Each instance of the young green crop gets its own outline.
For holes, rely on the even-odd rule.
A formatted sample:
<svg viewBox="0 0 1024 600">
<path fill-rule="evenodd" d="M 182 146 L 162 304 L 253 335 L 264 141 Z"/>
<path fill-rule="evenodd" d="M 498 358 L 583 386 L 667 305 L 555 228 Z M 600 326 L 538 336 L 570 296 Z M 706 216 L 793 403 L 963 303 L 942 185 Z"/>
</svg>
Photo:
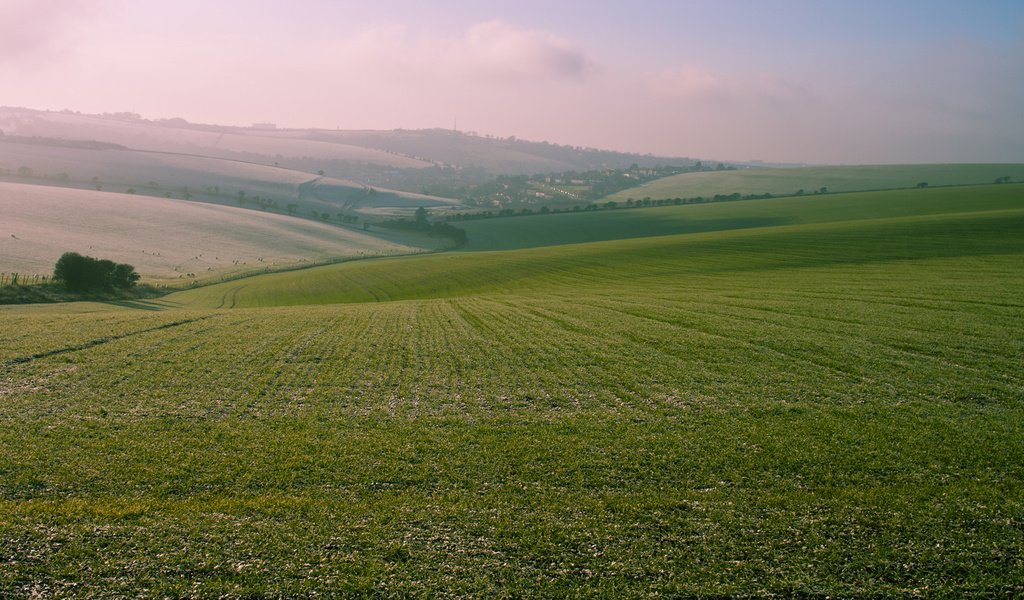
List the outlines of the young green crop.
<svg viewBox="0 0 1024 600">
<path fill-rule="evenodd" d="M 786 168 L 760 168 L 683 174 L 667 177 L 611 195 L 607 199 L 622 203 L 631 198 L 637 200 L 647 197 L 654 199 L 703 197 L 711 198 L 718 194 L 760 195 L 767 193 L 779 196 L 795 195 L 799 191 L 810 196 L 825 188 L 829 193 L 915 188 L 924 183 L 926 187 L 990 184 L 1007 176 L 1014 182 L 1024 181 L 1024 164 L 997 164 L 940 164 L 825 166 Z"/>
<path fill-rule="evenodd" d="M 0 401 L 0 595 L 216 595 L 626 596 L 769 595 L 895 596 L 1024 594 L 1024 444 L 1024 289 L 1021 211 L 1008 205 L 963 211 L 505 252 L 370 261 L 236 282 L 247 287 L 205 288 L 150 304 L 151 312 L 98 305 L 5 308 Z"/>
</svg>

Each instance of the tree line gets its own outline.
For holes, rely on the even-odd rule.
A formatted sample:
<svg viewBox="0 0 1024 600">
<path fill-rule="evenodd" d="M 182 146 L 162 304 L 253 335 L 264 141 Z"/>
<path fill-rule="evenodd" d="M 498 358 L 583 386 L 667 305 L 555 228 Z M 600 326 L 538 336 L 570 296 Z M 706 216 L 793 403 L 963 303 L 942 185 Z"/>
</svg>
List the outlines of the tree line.
<svg viewBox="0 0 1024 600">
<path fill-rule="evenodd" d="M 376 223 L 378 226 L 395 229 L 402 229 L 424 233 L 431 237 L 447 237 L 453 240 L 457 247 L 462 247 L 469 241 L 465 230 L 454 226 L 446 222 L 440 221 L 430 222 L 425 208 L 418 207 L 412 221 L 403 218 L 388 220 Z"/>
</svg>

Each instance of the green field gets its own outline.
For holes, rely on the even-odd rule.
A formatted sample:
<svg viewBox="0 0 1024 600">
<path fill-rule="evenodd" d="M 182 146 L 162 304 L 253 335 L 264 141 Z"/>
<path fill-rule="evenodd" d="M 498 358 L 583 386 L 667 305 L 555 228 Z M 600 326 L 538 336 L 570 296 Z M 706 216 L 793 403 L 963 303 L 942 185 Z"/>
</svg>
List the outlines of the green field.
<svg viewBox="0 0 1024 600">
<path fill-rule="evenodd" d="M 720 194 L 761 195 L 767 193 L 779 196 L 794 195 L 801 189 L 809 195 L 825 187 L 830 192 L 843 192 L 913 188 L 921 183 L 927 183 L 929 187 L 993 183 L 995 179 L 1009 176 L 1014 183 L 1024 181 L 1024 164 L 927 164 L 923 165 L 879 165 L 744 169 L 728 171 L 689 173 L 664 178 L 611 195 L 606 199 L 624 202 L 630 198 L 636 200 L 648 197 L 652 199 L 710 197 Z"/>
<path fill-rule="evenodd" d="M 1024 186 L 1013 184 L 1000 187 L 988 186 L 939 190 L 907 190 L 872 193 L 807 196 L 694 205 L 571 212 L 547 215 L 461 221 L 456 224 L 467 231 L 469 242 L 465 250 L 502 250 L 676 234 L 721 231 L 784 225 L 820 224 L 869 218 L 890 218 L 920 215 L 933 215 L 994 209 L 1016 201 L 1024 194 Z"/>
<path fill-rule="evenodd" d="M 487 221 L 496 247 L 543 247 L 360 261 L 209 286 L 126 307 L 94 304 L 0 308 L 0 596 L 349 595 L 490 597 L 785 596 L 1018 596 L 1024 591 L 1024 198 L 1014 185 L 665 208 Z M 609 241 L 580 240 L 576 229 L 587 224 Z"/>
</svg>

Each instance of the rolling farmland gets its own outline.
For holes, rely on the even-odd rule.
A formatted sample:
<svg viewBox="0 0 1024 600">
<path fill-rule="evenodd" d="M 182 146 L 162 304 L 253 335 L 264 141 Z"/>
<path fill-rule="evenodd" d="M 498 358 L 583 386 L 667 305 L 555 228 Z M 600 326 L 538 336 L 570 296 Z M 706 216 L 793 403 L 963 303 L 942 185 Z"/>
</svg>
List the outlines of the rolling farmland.
<svg viewBox="0 0 1024 600">
<path fill-rule="evenodd" d="M 466 229 L 470 241 L 465 250 L 502 250 L 689 233 L 695 233 L 805 224 L 820 224 L 865 219 L 948 214 L 1013 206 L 1024 192 L 1022 185 L 922 190 L 906 190 L 854 194 L 809 196 L 663 207 L 567 212 L 539 217 L 533 216 L 461 221 L 458 226 Z"/>
<path fill-rule="evenodd" d="M 845 192 L 913 188 L 922 182 L 932 187 L 953 185 L 990 184 L 997 178 L 1008 177 L 1017 182 L 1024 181 L 1024 164 L 960 164 L 952 165 L 932 164 L 928 165 L 880 165 L 745 169 L 681 174 L 661 179 L 611 195 L 607 199 L 622 202 L 629 198 L 638 199 L 649 197 L 653 199 L 702 197 L 709 198 L 719 194 L 761 195 L 767 193 L 783 196 L 796 194 L 798 190 L 811 194 L 824 187 L 830 192 Z"/>
<path fill-rule="evenodd" d="M 172 294 L 135 311 L 102 304 L 0 308 L 0 593 L 58 595 L 312 594 L 496 596 L 807 595 L 1018 595 L 1024 593 L 1024 374 L 1024 200 L 1017 186 L 989 186 L 480 221 L 496 251 L 380 259 L 263 276 Z"/>
<path fill-rule="evenodd" d="M 67 250 L 133 264 L 148 283 L 178 283 L 216 279 L 226 275 L 274 269 L 348 257 L 416 253 L 437 247 L 437 240 L 390 234 L 375 234 L 284 216 L 209 204 L 131 195 L 0 182 L 0 271 L 27 274 L 50 274 L 58 257 Z"/>
<path fill-rule="evenodd" d="M 85 140 L 101 140 L 147 151 L 225 156 L 236 159 L 239 155 L 262 156 L 314 156 L 329 160 L 351 161 L 400 168 L 427 168 L 431 163 L 370 148 L 348 144 L 340 140 L 325 141 L 306 138 L 299 132 L 248 129 L 211 126 L 189 126 L 185 123 L 170 122 L 156 123 L 132 119 L 122 119 L 99 116 L 9 109 L 0 109 L 0 123 L 8 131 L 27 136 L 58 137 Z"/>
<path fill-rule="evenodd" d="M 392 190 L 372 188 L 352 181 L 320 176 L 311 173 L 264 164 L 196 155 L 114 148 L 71 147 L 57 143 L 32 143 L 30 139 L 12 142 L 0 136 L 0 171 L 6 170 L 8 179 L 17 182 L 182 199 L 283 213 L 320 221 L 323 213 L 336 220 L 338 211 L 351 212 L 393 207 L 440 206 L 458 205 L 454 200 Z M 18 175 L 26 167 L 31 175 Z"/>
</svg>

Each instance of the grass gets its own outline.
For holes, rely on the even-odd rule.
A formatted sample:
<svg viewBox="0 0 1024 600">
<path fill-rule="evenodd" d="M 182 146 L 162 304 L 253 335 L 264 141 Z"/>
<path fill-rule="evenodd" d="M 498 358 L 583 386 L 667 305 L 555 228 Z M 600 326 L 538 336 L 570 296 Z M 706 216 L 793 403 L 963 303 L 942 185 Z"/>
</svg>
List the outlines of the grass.
<svg viewBox="0 0 1024 600">
<path fill-rule="evenodd" d="M 724 231 L 772 226 L 835 223 L 845 221 L 948 214 L 1019 206 L 1024 190 L 1018 183 L 1004 186 L 980 186 L 968 188 L 887 191 L 881 193 L 835 194 L 677 206 L 572 212 L 547 215 L 490 219 L 457 222 L 457 226 L 466 229 L 469 238 L 468 251 L 513 249 L 689 233 Z"/>
<path fill-rule="evenodd" d="M 168 298 L 185 306 L 210 308 L 243 307 L 434 298 L 469 294 L 580 289 L 616 282 L 621 286 L 669 284 L 681 278 L 717 277 L 724 272 L 748 272 L 753 281 L 759 281 L 759 272 L 945 256 L 966 256 L 1019 251 L 1020 244 L 1013 233 L 1020 229 L 1022 216 L 1019 187 L 992 186 L 961 190 L 931 190 L 835 196 L 827 200 L 789 199 L 735 203 L 732 221 L 723 218 L 729 206 L 715 205 L 612 211 L 595 218 L 573 215 L 495 220 L 486 224 L 496 228 L 506 223 L 505 240 L 521 232 L 523 244 L 556 242 L 554 223 L 562 223 L 563 243 L 583 229 L 578 223 L 589 220 L 594 229 L 610 235 L 631 235 L 646 226 L 649 232 L 672 227 L 699 231 L 743 222 L 739 229 L 692 234 L 631 238 L 600 243 L 548 246 L 512 252 L 478 252 L 344 264 L 231 282 L 182 293 Z M 526 229 L 534 224 L 544 228 L 532 238 Z"/>
<path fill-rule="evenodd" d="M 990 184 L 997 178 L 1008 176 L 1015 182 L 1024 181 L 1024 164 L 926 164 L 922 165 L 878 165 L 838 166 L 762 169 L 746 169 L 731 171 L 689 173 L 664 178 L 611 195 L 607 199 L 623 202 L 629 198 L 640 199 L 647 197 L 654 199 L 704 197 L 737 193 L 745 195 L 770 193 L 774 195 L 791 195 L 802 189 L 809 195 L 825 186 L 829 192 L 847 192 L 907 188 L 913 188 L 923 182 L 933 187 L 972 184 Z"/>
<path fill-rule="evenodd" d="M 120 289 L 98 290 L 83 292 L 73 292 L 66 290 L 63 283 L 50 283 L 26 285 L 8 285 L 0 286 L 0 305 L 7 304 L 23 304 L 60 303 L 81 301 L 112 302 L 133 302 L 137 300 L 154 298 L 168 294 L 168 290 L 148 285 L 138 285 L 128 289 Z"/>
<path fill-rule="evenodd" d="M 942 596 L 1024 594 L 1024 376 L 1024 283 L 1021 201 L 977 191 L 963 196 L 962 211 L 904 214 L 525 250 L 366 261 L 248 280 L 245 288 L 203 288 L 151 302 L 147 311 L 95 304 L 0 309 L 0 593 L 15 595 L 307 595 L 608 597 L 725 595 Z M 237 290 L 235 310 L 215 309 L 227 289 Z"/>
</svg>

